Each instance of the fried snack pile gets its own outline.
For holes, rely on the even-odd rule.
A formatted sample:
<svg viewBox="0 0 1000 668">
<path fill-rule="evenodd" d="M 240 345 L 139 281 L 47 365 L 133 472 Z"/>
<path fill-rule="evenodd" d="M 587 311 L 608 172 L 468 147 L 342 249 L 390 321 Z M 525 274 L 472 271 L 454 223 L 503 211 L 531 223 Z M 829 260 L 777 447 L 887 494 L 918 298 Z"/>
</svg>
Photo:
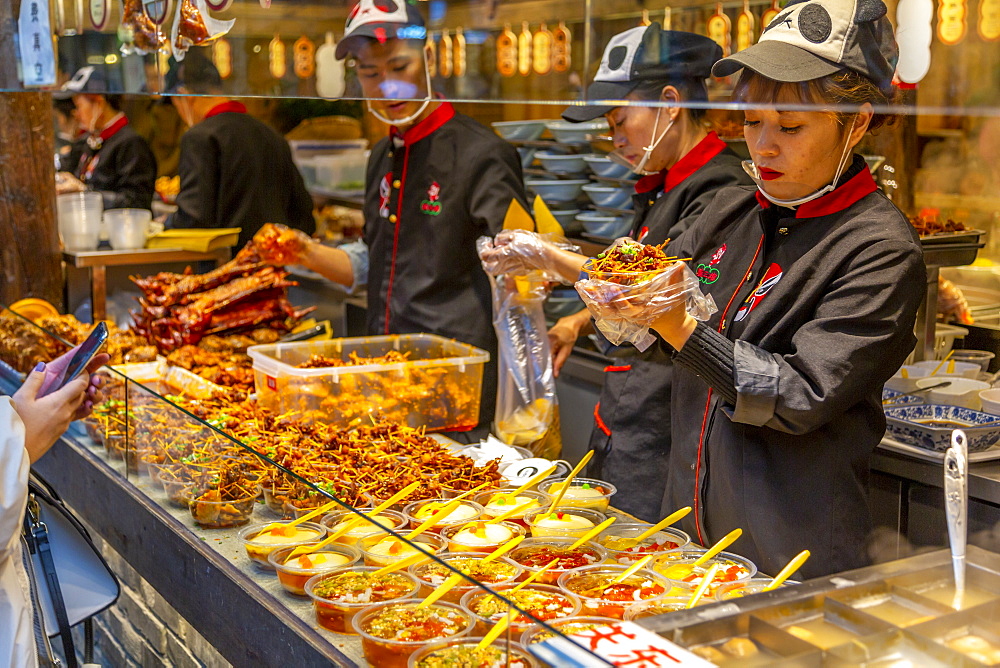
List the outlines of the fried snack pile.
<svg viewBox="0 0 1000 668">
<path fill-rule="evenodd" d="M 231 261 L 208 273 L 196 275 L 188 271 L 183 274 L 164 272 L 146 278 L 132 277 L 133 282 L 142 290 L 141 312 L 134 314 L 135 330 L 147 338 L 164 354 L 186 345 L 196 344 L 204 337 L 212 334 L 225 335 L 264 327 L 283 332 L 289 331 L 303 316 L 315 307 L 296 311 L 287 299 L 287 288 L 298 284 L 287 279 L 288 271 L 262 262 L 252 241 Z"/>
<path fill-rule="evenodd" d="M 245 352 L 249 346 L 276 342 L 280 337 L 280 333 L 272 329 L 260 328 L 246 334 L 238 334 L 226 336 L 208 335 L 196 345 L 185 345 L 169 353 L 166 357 L 169 364 L 186 369 L 217 385 L 236 388 L 246 392 L 252 392 L 254 385 L 254 377 L 251 358 Z"/>
<path fill-rule="evenodd" d="M 616 244 L 590 261 L 584 269 L 593 277 L 623 285 L 632 285 L 643 282 L 675 263 L 676 259 L 667 257 L 662 249 L 670 240 L 658 245 L 646 245 L 627 239 L 622 243 Z"/>
<path fill-rule="evenodd" d="M 955 233 L 966 231 L 968 228 L 961 222 L 953 220 L 949 218 L 942 222 L 936 212 L 931 213 L 923 213 L 919 215 L 909 217 L 910 222 L 918 232 L 918 235 L 922 237 L 940 234 Z"/>
<path fill-rule="evenodd" d="M 307 361 L 300 364 L 295 367 L 304 369 L 313 368 L 345 367 L 352 366 L 379 365 L 407 362 L 411 353 L 392 350 L 384 355 L 373 357 L 363 357 L 354 352 L 349 353 L 347 360 L 316 354 L 312 355 Z"/>
</svg>

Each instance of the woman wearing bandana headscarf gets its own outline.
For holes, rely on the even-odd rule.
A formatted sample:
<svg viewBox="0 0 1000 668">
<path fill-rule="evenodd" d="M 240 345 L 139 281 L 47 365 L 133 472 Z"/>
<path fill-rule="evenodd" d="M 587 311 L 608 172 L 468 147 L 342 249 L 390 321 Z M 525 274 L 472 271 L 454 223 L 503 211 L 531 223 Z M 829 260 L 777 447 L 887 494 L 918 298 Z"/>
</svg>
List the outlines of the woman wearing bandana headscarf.
<svg viewBox="0 0 1000 668">
<path fill-rule="evenodd" d="M 82 67 L 54 96 L 62 98 L 72 98 L 80 127 L 86 132 L 77 164 L 71 166 L 71 173 L 60 173 L 57 179 L 57 191 L 61 193 L 88 190 L 101 192 L 104 202 L 104 209 L 123 208 L 151 208 L 157 170 L 155 157 L 148 145 L 129 125 L 128 119 L 120 109 L 121 95 L 109 94 L 106 80 L 102 72 L 93 66 Z"/>
<path fill-rule="evenodd" d="M 691 265 L 712 266 L 712 282 L 702 279 L 702 290 L 713 297 L 720 310 L 706 322 L 698 322 L 680 306 L 657 318 L 652 325 L 675 362 L 671 412 L 672 447 L 663 513 L 685 504 L 695 507 L 683 525 L 701 544 L 710 544 L 739 526 L 745 532 L 733 549 L 754 561 L 762 572 L 775 573 L 802 548 L 813 554 L 798 576 L 809 578 L 867 565 L 864 544 L 872 529 L 867 497 L 870 457 L 885 431 L 879 390 L 913 348 L 915 315 L 926 284 L 920 244 L 905 216 L 879 191 L 863 159 L 852 151 L 866 133 L 887 121 L 883 113 L 894 92 L 891 83 L 898 52 L 882 0 L 813 0 L 789 4 L 765 29 L 758 44 L 716 63 L 715 76 L 738 75 L 734 97 L 745 106 L 745 135 L 752 160 L 745 165 L 757 186 L 720 189 L 697 223 L 668 247 L 668 255 L 692 258 Z M 621 317 L 636 320 L 636 314 L 622 308 Z"/>
</svg>

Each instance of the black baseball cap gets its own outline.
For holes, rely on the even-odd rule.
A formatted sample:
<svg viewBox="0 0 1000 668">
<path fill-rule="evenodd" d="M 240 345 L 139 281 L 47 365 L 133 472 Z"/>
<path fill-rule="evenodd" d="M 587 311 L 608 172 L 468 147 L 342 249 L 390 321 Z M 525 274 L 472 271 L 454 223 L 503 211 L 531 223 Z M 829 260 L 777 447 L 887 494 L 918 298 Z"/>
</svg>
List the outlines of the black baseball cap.
<svg viewBox="0 0 1000 668">
<path fill-rule="evenodd" d="M 802 82 L 833 74 L 844 69 L 852 70 L 869 78 L 885 92 L 890 91 L 898 57 L 898 47 L 888 18 L 886 5 L 880 0 L 792 0 L 764 29 L 757 43 L 716 63 L 712 73 L 717 76 L 730 76 L 745 67 L 773 80 L 783 82 Z"/>
<path fill-rule="evenodd" d="M 181 87 L 185 88 L 187 92 L 195 94 L 216 94 L 222 92 L 222 80 L 218 69 L 210 59 L 197 50 L 190 50 L 182 62 L 178 62 L 171 56 L 168 62 L 169 66 L 164 78 L 164 94 L 179 94 Z"/>
<path fill-rule="evenodd" d="M 708 37 L 681 31 L 663 30 L 658 22 L 634 28 L 613 36 L 604 51 L 599 70 L 587 91 L 588 98 L 596 100 L 622 100 L 641 83 L 681 79 L 703 80 L 710 76 L 713 64 L 723 56 L 722 49 Z M 605 115 L 619 105 L 587 105 L 568 107 L 561 116 L 569 122 L 585 122 Z"/>
<path fill-rule="evenodd" d="M 345 59 L 352 51 L 352 44 L 359 37 L 365 37 L 384 42 L 390 39 L 412 39 L 425 40 L 427 36 L 424 20 L 414 0 L 361 0 L 352 10 L 347 19 L 344 38 L 337 44 L 335 54 L 338 59 Z"/>
<path fill-rule="evenodd" d="M 103 69 L 90 65 L 79 69 L 70 80 L 63 84 L 61 88 L 53 93 L 54 99 L 69 99 L 78 94 L 108 94 L 108 85 Z"/>
</svg>

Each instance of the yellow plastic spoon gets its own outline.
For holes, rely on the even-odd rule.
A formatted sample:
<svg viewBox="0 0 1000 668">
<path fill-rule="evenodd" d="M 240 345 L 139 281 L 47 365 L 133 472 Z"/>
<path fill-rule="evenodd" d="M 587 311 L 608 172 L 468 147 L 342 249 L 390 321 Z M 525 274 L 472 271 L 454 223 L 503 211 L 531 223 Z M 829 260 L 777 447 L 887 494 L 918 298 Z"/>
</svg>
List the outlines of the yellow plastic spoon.
<svg viewBox="0 0 1000 668">
<path fill-rule="evenodd" d="M 405 540 L 411 540 L 428 529 L 434 526 L 457 508 L 458 508 L 461 502 L 457 499 L 450 502 L 440 509 L 416 528 L 405 536 Z"/>
<path fill-rule="evenodd" d="M 395 494 L 387 500 L 375 507 L 369 514 L 374 515 L 387 509 L 407 496 L 419 487 L 421 483 L 420 481 L 415 481 Z"/>
<path fill-rule="evenodd" d="M 433 591 L 422 601 L 415 608 L 422 609 L 428 607 L 461 582 L 464 579 L 461 573 L 452 573 L 446 580 Z"/>
<path fill-rule="evenodd" d="M 333 542 L 366 520 L 359 517 L 350 520 L 319 543 L 312 545 L 305 545 L 297 547 L 291 552 L 286 560 L 286 563 L 295 557 L 314 552 Z"/>
<path fill-rule="evenodd" d="M 615 517 L 610 517 L 590 530 L 570 546 L 567 550 L 573 550 L 578 548 L 588 541 L 592 539 L 614 523 L 618 519 Z"/>
<path fill-rule="evenodd" d="M 809 550 L 804 550 L 790 560 L 790 562 L 776 575 L 774 579 L 763 588 L 762 591 L 771 591 L 781 586 L 785 580 L 798 570 L 808 559 L 811 554 Z"/>
<path fill-rule="evenodd" d="M 500 492 L 504 496 L 514 497 L 551 475 L 558 467 L 557 465 L 553 465 L 552 467 L 535 475 L 522 485 L 511 492 Z"/>
<path fill-rule="evenodd" d="M 402 569 L 427 558 L 427 554 L 423 552 L 419 552 L 408 556 L 394 563 L 389 564 L 377 570 L 372 573 L 373 576 L 378 576 L 394 572 Z"/>
<path fill-rule="evenodd" d="M 616 546 L 605 545 L 611 549 L 622 550 L 627 550 L 665 528 L 673 524 L 686 516 L 692 509 L 689 505 L 676 511 L 667 517 L 651 527 L 636 537 L 623 539 L 621 543 L 616 543 Z"/>
<path fill-rule="evenodd" d="M 331 508 L 339 503 L 340 501 L 334 500 L 290 522 L 285 523 L 277 522 L 269 524 L 254 535 L 260 535 L 266 532 L 270 533 L 277 529 L 283 529 L 293 528 L 317 516 L 326 512 Z"/>
<path fill-rule="evenodd" d="M 476 648 L 477 650 L 484 649 L 490 645 L 505 631 L 509 624 L 511 619 L 511 615 L 513 612 L 513 608 L 509 608 L 505 616 L 499 620 L 487 634 L 481 639 Z"/>
<path fill-rule="evenodd" d="M 714 557 L 738 539 L 742 534 L 742 528 L 737 528 L 732 531 L 721 539 L 690 565 L 695 566 L 699 566 L 705 563 Z"/>
<path fill-rule="evenodd" d="M 514 593 L 519 591 L 539 578 L 544 573 L 559 563 L 559 559 L 554 559 L 543 567 L 531 575 L 523 581 L 506 592 L 509 593 Z"/>
<path fill-rule="evenodd" d="M 546 514 L 552 513 L 571 485 L 573 480 L 576 476 L 590 460 L 594 454 L 594 450 L 589 450 L 565 480 L 561 483 L 561 489 L 553 498 L 553 500 Z"/>
<path fill-rule="evenodd" d="M 721 565 L 715 562 L 706 572 L 698 586 L 695 589 L 691 597 L 685 606 L 688 609 L 695 607 L 700 599 L 708 590 L 715 577 Z"/>
<path fill-rule="evenodd" d="M 525 511 L 535 503 L 534 501 L 530 501 L 515 507 L 508 511 L 502 514 L 492 518 L 484 522 L 486 524 L 495 524 L 507 519 L 521 512 Z"/>
<path fill-rule="evenodd" d="M 934 369 L 930 376 L 935 376 L 946 362 L 950 359 L 954 351 L 953 350 L 948 353 Z"/>
<path fill-rule="evenodd" d="M 512 539 L 489 554 L 482 559 L 482 563 L 487 563 L 500 557 L 510 551 L 524 540 L 525 536 L 521 535 Z"/>
</svg>

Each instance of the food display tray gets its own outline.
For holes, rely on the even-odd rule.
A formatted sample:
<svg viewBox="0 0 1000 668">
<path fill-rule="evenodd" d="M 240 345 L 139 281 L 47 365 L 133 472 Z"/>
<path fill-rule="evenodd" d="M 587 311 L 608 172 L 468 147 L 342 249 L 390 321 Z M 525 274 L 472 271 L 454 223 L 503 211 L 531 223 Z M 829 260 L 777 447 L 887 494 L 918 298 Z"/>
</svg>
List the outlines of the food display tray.
<svg viewBox="0 0 1000 668">
<path fill-rule="evenodd" d="M 929 267 L 959 266 L 968 265 L 975 261 L 979 249 L 984 247 L 985 243 L 966 242 L 962 243 L 943 243 L 923 244 L 924 263 Z"/>
<path fill-rule="evenodd" d="M 879 445 L 881 449 L 910 456 L 919 459 L 932 462 L 944 462 L 944 453 L 927 450 L 899 442 L 888 437 L 884 437 Z M 982 452 L 970 452 L 967 459 L 971 463 L 977 463 L 1000 460 L 1000 443 Z"/>
<path fill-rule="evenodd" d="M 941 244 L 978 243 L 981 236 L 985 234 L 984 230 L 969 229 L 958 232 L 948 232 L 920 237 L 921 246 L 935 246 Z"/>
</svg>

